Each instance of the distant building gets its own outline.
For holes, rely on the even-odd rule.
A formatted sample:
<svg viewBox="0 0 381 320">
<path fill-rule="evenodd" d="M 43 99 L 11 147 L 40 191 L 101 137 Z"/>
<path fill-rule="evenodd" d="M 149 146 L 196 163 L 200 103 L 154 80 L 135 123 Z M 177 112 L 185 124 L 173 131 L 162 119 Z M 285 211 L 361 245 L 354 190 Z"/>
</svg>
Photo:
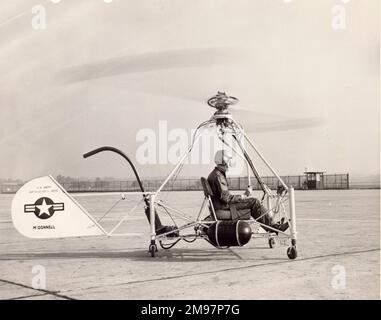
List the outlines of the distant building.
<svg viewBox="0 0 381 320">
<path fill-rule="evenodd" d="M 319 189 L 323 189 L 324 187 L 323 180 L 324 182 L 324 173 L 326 172 L 318 171 L 305 171 L 304 173 L 306 176 L 305 184 L 303 187 L 303 189 L 314 190 Z"/>
</svg>

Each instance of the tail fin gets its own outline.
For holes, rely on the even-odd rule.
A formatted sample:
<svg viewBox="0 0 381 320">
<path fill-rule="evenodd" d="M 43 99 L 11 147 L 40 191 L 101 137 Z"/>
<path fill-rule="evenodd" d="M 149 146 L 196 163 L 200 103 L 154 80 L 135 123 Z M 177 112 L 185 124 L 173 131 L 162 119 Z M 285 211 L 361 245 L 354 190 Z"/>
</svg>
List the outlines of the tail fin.
<svg viewBox="0 0 381 320">
<path fill-rule="evenodd" d="M 19 189 L 12 201 L 12 220 L 15 227 L 22 235 L 31 238 L 57 238 L 84 236 L 107 235 L 105 231 L 73 197 L 69 195 L 65 189 L 51 176 L 46 176 L 31 180 Z"/>
</svg>

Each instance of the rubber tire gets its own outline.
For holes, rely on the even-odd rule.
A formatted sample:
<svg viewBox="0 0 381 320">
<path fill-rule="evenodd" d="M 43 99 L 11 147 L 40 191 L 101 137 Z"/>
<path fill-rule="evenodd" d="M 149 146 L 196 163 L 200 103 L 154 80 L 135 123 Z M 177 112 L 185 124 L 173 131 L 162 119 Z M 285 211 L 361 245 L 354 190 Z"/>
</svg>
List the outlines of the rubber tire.
<svg viewBox="0 0 381 320">
<path fill-rule="evenodd" d="M 276 243 L 276 241 L 274 237 L 269 237 L 268 242 L 269 246 L 271 249 L 275 247 Z"/>
<path fill-rule="evenodd" d="M 296 246 L 292 246 L 287 249 L 287 254 L 288 258 L 294 260 L 292 259 L 296 259 L 297 255 L 297 251 Z"/>
</svg>

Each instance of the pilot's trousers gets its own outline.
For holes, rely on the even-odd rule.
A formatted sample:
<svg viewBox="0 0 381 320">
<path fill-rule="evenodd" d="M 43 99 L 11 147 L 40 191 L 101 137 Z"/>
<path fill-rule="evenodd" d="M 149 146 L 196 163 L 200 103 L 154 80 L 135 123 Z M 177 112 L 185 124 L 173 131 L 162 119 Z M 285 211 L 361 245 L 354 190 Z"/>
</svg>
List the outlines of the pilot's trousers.
<svg viewBox="0 0 381 320">
<path fill-rule="evenodd" d="M 266 214 L 267 210 L 263 205 L 262 206 L 259 200 L 255 198 L 248 198 L 240 202 L 236 203 L 230 206 L 234 206 L 236 211 L 239 218 L 240 219 L 244 219 L 245 216 L 247 220 L 250 216 L 250 215 L 257 221 L 270 226 L 273 225 L 273 217 L 269 214 L 271 213 L 267 213 Z"/>
</svg>

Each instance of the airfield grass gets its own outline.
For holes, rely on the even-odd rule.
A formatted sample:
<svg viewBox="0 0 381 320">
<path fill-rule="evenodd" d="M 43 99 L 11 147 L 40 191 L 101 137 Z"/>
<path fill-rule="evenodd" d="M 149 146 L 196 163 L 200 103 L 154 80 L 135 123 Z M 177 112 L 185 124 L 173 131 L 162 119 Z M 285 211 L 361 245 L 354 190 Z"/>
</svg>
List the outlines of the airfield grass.
<svg viewBox="0 0 381 320">
<path fill-rule="evenodd" d="M 298 240 L 298 258 L 290 261 L 286 254 L 287 246 L 277 245 L 275 249 L 270 249 L 265 239 L 253 240 L 242 248 L 216 249 L 203 240 L 188 244 L 183 242 L 167 251 L 160 248 L 155 259 L 148 254 L 149 228 L 141 206 L 136 212 L 130 214 L 118 232 L 133 233 L 125 237 L 104 237 L 34 240 L 25 238 L 14 229 L 10 212 L 12 195 L 0 195 L 0 299 L 380 299 L 380 190 L 325 190 L 321 191 L 296 191 L 296 200 Z M 197 216 L 203 197 L 202 192 L 170 192 L 161 196 L 167 203 L 193 217 Z M 97 220 L 121 198 L 118 194 L 99 195 L 73 195 Z M 140 198 L 136 196 L 128 196 L 126 200 L 121 201 L 99 222 L 109 231 Z M 46 277 L 46 289 L 35 290 L 33 286 L 37 270 L 35 266 L 43 266 Z M 163 213 L 163 222 L 171 223 L 170 219 Z"/>
</svg>

